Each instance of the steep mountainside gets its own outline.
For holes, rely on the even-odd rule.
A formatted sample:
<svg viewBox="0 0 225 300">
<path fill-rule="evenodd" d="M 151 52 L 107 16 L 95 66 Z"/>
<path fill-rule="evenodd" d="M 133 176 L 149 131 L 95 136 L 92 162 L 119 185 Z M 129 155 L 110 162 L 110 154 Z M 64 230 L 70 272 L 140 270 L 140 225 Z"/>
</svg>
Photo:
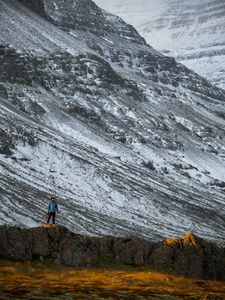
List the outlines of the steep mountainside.
<svg viewBox="0 0 225 300">
<path fill-rule="evenodd" d="M 96 3 L 102 7 L 122 17 L 129 23 L 134 25 L 142 35 L 146 38 L 147 42 L 160 51 L 174 57 L 181 62 L 201 75 L 207 78 L 219 87 L 225 88 L 225 17 L 225 4 L 223 0 L 157 0 L 126 1 L 116 0 L 96 0 Z"/>
<path fill-rule="evenodd" d="M 154 239 L 164 236 L 182 234 L 190 230 L 202 236 L 212 239 L 223 240 L 225 236 L 225 205 L 224 188 L 225 154 L 224 129 L 225 121 L 224 92 L 171 58 L 163 56 L 147 45 L 132 26 L 126 24 L 119 18 L 101 10 L 91 1 L 30 1 L 0 0 L 0 198 L 0 223 L 31 226 L 43 222 L 50 194 L 57 195 L 60 208 L 59 222 L 75 231 L 97 235 L 106 234 L 133 234 Z"/>
</svg>

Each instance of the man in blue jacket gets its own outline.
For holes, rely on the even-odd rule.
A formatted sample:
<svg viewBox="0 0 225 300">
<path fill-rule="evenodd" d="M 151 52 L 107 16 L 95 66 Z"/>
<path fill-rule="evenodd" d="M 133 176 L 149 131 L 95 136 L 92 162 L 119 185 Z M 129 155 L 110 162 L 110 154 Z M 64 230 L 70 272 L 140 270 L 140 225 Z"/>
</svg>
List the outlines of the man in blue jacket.
<svg viewBox="0 0 225 300">
<path fill-rule="evenodd" d="M 55 224 L 55 216 L 57 211 L 58 213 L 58 206 L 55 200 L 55 196 L 54 198 L 52 195 L 51 200 L 48 206 L 47 222 L 48 225 L 51 218 L 52 218 L 52 223 Z"/>
</svg>

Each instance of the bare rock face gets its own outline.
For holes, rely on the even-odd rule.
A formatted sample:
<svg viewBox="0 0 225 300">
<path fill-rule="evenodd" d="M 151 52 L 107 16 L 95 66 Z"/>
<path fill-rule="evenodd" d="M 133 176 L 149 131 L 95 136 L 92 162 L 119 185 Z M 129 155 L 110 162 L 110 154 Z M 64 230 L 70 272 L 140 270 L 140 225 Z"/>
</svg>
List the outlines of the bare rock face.
<svg viewBox="0 0 225 300">
<path fill-rule="evenodd" d="M 192 234 L 189 234 L 182 238 L 178 239 L 166 239 L 160 243 L 155 243 L 133 237 L 120 238 L 108 236 L 101 238 L 79 235 L 71 232 L 64 227 L 54 226 L 46 226 L 30 229 L 8 228 L 0 229 L 0 257 L 4 259 L 9 259 L 23 261 L 37 259 L 43 261 L 46 259 L 50 260 L 53 264 L 60 264 L 68 266 L 82 267 L 93 266 L 99 261 L 139 266 L 147 265 L 152 266 L 157 270 L 167 272 L 171 272 L 195 278 L 203 278 L 219 280 L 225 280 L 225 276 L 224 272 L 225 266 L 225 249 L 209 242 L 203 240 Z"/>
</svg>

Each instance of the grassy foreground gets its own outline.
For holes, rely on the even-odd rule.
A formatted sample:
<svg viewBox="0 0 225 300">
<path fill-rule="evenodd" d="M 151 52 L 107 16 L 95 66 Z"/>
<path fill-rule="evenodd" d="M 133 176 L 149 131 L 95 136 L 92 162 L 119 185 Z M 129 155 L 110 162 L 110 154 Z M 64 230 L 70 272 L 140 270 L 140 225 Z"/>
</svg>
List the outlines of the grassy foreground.
<svg viewBox="0 0 225 300">
<path fill-rule="evenodd" d="M 79 269 L 59 267 L 46 266 L 36 263 L 26 263 L 10 262 L 0 261 L 0 299 L 84 299 L 131 299 L 135 300 L 142 299 L 213 299 L 225 299 L 225 282 L 218 282 L 198 280 L 193 280 L 182 277 L 152 272 L 145 269 L 128 269 L 120 267 L 120 270 L 102 268 L 92 269 Z"/>
</svg>

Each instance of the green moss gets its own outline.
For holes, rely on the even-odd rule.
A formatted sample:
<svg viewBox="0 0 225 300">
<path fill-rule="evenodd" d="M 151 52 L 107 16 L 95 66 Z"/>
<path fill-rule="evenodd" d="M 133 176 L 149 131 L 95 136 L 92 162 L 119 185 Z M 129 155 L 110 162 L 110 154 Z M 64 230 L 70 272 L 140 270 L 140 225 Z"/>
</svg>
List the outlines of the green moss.
<svg viewBox="0 0 225 300">
<path fill-rule="evenodd" d="M 0 232 L 1 230 L 3 231 L 15 229 L 18 227 L 5 225 L 0 225 Z"/>
<path fill-rule="evenodd" d="M 153 272 L 155 271 L 152 265 L 144 266 L 140 266 L 125 264 L 115 262 L 115 260 L 112 255 L 107 254 L 97 259 L 96 260 L 93 265 L 93 267 L 98 269 L 105 270 L 121 271 L 130 272 L 135 272 L 139 271 L 148 272 Z"/>
<path fill-rule="evenodd" d="M 94 266 L 99 267 L 109 265 L 113 265 L 113 258 L 111 254 L 106 254 L 96 259 L 95 263 L 94 261 Z"/>
</svg>

